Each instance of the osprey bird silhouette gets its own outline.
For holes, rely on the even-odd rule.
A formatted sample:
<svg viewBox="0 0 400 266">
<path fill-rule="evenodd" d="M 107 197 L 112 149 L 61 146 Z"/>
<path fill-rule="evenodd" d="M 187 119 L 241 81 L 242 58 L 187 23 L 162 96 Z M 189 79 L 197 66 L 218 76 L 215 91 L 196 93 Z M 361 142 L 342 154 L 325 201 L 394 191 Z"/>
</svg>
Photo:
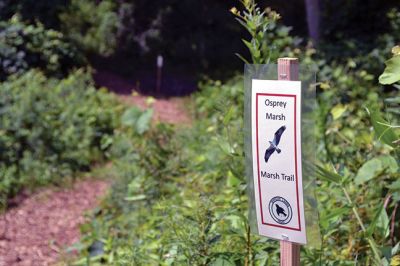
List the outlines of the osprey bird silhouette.
<svg viewBox="0 0 400 266">
<path fill-rule="evenodd" d="M 266 164 L 271 156 L 276 150 L 278 154 L 279 153 L 282 151 L 276 146 L 278 146 L 282 135 L 286 128 L 285 124 L 284 126 L 281 126 L 275 133 L 273 141 L 269 141 L 270 145 L 268 149 L 266 150 L 264 159 L 265 159 Z"/>
<path fill-rule="evenodd" d="M 288 215 L 286 214 L 284 209 L 277 204 L 276 205 L 276 211 L 279 217 L 282 213 L 285 217 L 286 216 Z"/>
</svg>

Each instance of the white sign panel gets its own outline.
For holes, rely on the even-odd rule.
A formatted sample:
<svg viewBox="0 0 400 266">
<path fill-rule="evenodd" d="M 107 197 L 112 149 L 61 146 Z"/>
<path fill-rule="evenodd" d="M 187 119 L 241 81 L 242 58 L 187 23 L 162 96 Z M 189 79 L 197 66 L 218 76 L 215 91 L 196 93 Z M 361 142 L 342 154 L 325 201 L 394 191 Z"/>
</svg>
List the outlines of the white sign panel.
<svg viewBox="0 0 400 266">
<path fill-rule="evenodd" d="M 302 244 L 307 244 L 306 235 L 303 200 L 301 142 L 301 81 L 261 80 L 252 80 L 252 139 L 253 173 L 258 230 L 260 235 Z"/>
</svg>

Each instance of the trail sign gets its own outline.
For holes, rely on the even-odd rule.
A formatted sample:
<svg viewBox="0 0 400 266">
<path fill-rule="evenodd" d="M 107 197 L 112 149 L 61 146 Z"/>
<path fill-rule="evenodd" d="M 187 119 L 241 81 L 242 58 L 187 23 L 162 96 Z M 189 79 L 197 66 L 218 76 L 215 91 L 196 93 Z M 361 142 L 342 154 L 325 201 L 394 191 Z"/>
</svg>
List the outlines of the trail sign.
<svg viewBox="0 0 400 266">
<path fill-rule="evenodd" d="M 277 239 L 303 244 L 307 243 L 303 200 L 301 142 L 301 82 L 284 80 L 261 80 L 253 79 L 251 101 L 253 174 L 254 190 L 258 230 L 261 235 Z"/>
</svg>

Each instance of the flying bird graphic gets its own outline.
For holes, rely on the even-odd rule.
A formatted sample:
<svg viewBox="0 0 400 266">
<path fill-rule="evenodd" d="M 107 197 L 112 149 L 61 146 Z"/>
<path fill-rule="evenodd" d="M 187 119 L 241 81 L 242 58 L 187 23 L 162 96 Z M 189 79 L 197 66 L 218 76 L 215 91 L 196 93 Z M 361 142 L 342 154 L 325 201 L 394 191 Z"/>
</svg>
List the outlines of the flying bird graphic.
<svg viewBox="0 0 400 266">
<path fill-rule="evenodd" d="M 285 217 L 286 216 L 288 215 L 286 214 L 284 209 L 277 204 L 275 204 L 276 206 L 276 211 L 279 217 L 282 213 Z"/>
<path fill-rule="evenodd" d="M 266 150 L 264 160 L 265 158 L 265 162 L 267 163 L 270 157 L 275 151 L 278 153 L 282 152 L 281 151 L 277 146 L 278 146 L 282 135 L 286 128 L 285 124 L 284 126 L 280 127 L 275 133 L 273 141 L 269 141 L 270 145 L 268 149 Z"/>
</svg>

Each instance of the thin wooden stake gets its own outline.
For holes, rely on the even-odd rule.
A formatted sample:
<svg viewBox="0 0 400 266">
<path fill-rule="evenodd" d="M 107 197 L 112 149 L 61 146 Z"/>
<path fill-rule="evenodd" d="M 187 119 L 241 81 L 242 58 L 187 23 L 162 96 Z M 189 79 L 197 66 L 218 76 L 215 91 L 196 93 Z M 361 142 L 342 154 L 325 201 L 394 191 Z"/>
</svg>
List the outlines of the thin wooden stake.
<svg viewBox="0 0 400 266">
<path fill-rule="evenodd" d="M 293 243 L 285 241 L 280 241 L 280 266 L 300 266 L 300 245 Z M 298 80 L 299 73 L 298 64 L 298 58 L 278 58 L 278 80 Z"/>
<path fill-rule="evenodd" d="M 162 83 L 162 73 L 163 61 L 164 61 L 162 56 L 160 55 L 158 55 L 157 58 L 157 70 L 156 87 L 156 93 L 160 95 Z"/>
</svg>

